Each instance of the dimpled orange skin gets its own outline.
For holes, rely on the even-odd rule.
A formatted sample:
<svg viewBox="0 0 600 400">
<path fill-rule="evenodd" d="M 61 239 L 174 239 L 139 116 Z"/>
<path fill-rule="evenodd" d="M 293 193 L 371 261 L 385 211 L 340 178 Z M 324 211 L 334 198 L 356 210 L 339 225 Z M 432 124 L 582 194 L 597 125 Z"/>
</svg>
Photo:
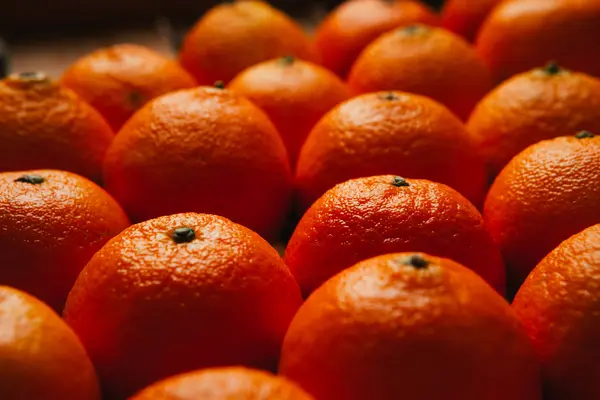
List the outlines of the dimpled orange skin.
<svg viewBox="0 0 600 400">
<path fill-rule="evenodd" d="M 600 225 L 595 225 L 573 236 L 562 243 L 537 265 L 518 292 L 513 303 L 513 307 L 523 323 L 541 362 L 545 391 L 545 399 L 554 400 L 571 400 L 600 398 L 600 372 L 591 366 L 595 365 L 600 354 L 597 345 L 597 339 L 600 334 L 600 303 L 599 298 L 600 278 Z"/>
<path fill-rule="evenodd" d="M 135 111 L 152 99 L 166 93 L 181 89 L 196 87 L 196 81 L 176 62 L 146 47 L 132 44 L 121 44 L 97 50 L 84 56 L 71 65 L 64 73 L 61 79 L 61 83 L 74 91 L 100 112 L 110 124 L 116 133 Z"/>
<path fill-rule="evenodd" d="M 302 149 L 296 172 L 296 183 L 302 205 L 307 208 L 326 191 L 337 184 L 353 178 L 393 173 L 408 177 L 427 179 L 449 185 L 460 192 L 478 206 L 482 204 L 487 188 L 484 166 L 463 124 L 443 106 L 425 97 L 399 92 L 381 92 L 359 96 L 339 105 L 329 113 L 314 127 Z"/>
<path fill-rule="evenodd" d="M 371 42 L 384 33 L 400 26 L 416 23 L 435 25 L 439 23 L 438 18 L 435 14 L 420 2 L 410 1 L 363 0 L 344 2 L 328 15 L 318 28 L 315 34 L 315 44 L 323 65 L 342 77 L 346 77 L 352 65 L 363 49 Z"/>
<path fill-rule="evenodd" d="M 305 295 L 309 294 L 330 277 L 361 260 L 382 254 L 405 251 L 421 251 L 456 260 L 477 272 L 501 293 L 504 289 L 504 268 L 500 254 L 483 224 L 482 217 L 474 206 L 456 191 L 444 185 L 424 180 L 405 179 L 408 186 L 395 186 L 398 180 L 392 174 L 351 180 L 336 186 L 323 195 L 304 215 L 293 234 L 286 249 L 285 260 Z"/>
<path fill-rule="evenodd" d="M 449 30 L 458 34 L 473 42 L 480 27 L 494 7 L 503 0 L 450 0 L 445 3 L 442 14 L 442 26 Z"/>
<path fill-rule="evenodd" d="M 230 91 L 214 88 L 203 87 L 177 92 L 159 97 L 142 108 L 122 129 L 107 153 L 104 166 L 105 187 L 123 206 L 134 222 L 181 212 L 195 211 L 221 215 L 248 227 L 269 238 L 277 233 L 287 213 L 291 193 L 292 177 L 287 154 L 280 136 L 266 115 L 248 100 Z"/>
<path fill-rule="evenodd" d="M 176 376 L 154 384 L 130 399 L 133 400 L 229 400 L 314 400 L 307 394 L 295 384 L 284 378 L 275 376 L 267 372 L 240 367 L 223 367 L 196 371 Z"/>
<path fill-rule="evenodd" d="M 314 292 L 300 308 L 292 322 L 284 340 L 280 365 L 280 373 L 296 382 L 319 400 L 405 399 L 410 400 L 446 399 L 453 400 L 540 400 L 539 368 L 524 330 L 508 304 L 476 274 L 455 262 L 422 254 L 416 255 L 427 264 L 418 268 L 410 264 L 415 253 L 401 253 L 384 255 L 363 261 L 332 278 Z"/>
<path fill-rule="evenodd" d="M 286 145 L 292 166 L 295 166 L 299 151 L 310 131 L 323 115 L 335 106 L 350 97 L 349 88 L 339 78 L 327 69 L 312 63 L 294 59 L 289 57 L 285 57 L 258 64 L 243 71 L 227 86 L 232 90 L 246 97 L 263 110 L 267 114 L 278 130 Z"/>
<path fill-rule="evenodd" d="M 501 249 L 512 286 L 517 287 L 541 259 L 564 240 L 583 229 L 600 222 L 600 137 L 589 138 L 562 137 L 540 142 L 529 147 L 514 158 L 502 171 L 492 186 L 485 202 L 483 215 L 487 226 L 494 239 Z"/>
<path fill-rule="evenodd" d="M 86 103 L 72 91 L 62 87 L 41 74 L 34 76 L 9 76 L 0 82 L 0 172 L 44 168 L 51 168 L 71 171 L 97 181 L 101 179 L 101 165 L 106 151 L 114 136 L 110 127 L 97 111 Z"/>
<path fill-rule="evenodd" d="M 600 132 L 600 80 L 584 74 L 568 71 L 563 69 L 553 70 L 554 66 L 537 69 L 516 76 L 500 85 L 486 96 L 475 109 L 466 125 L 486 163 L 489 175 L 492 180 L 512 158 L 527 147 L 542 140 L 549 139 L 585 129 L 594 132 Z"/>
<path fill-rule="evenodd" d="M 348 84 L 355 93 L 365 93 L 386 90 L 399 90 L 427 96 L 445 105 L 460 118 L 466 120 L 478 101 L 493 87 L 490 72 L 470 44 L 460 37 L 441 28 L 435 28 L 422 25 L 411 25 L 386 33 L 370 44 L 360 55 L 353 66 L 348 78 Z"/>
<path fill-rule="evenodd" d="M 133 226 L 114 238 L 94 256 L 80 275 L 69 296 L 63 316 L 84 343 L 97 370 L 107 394 L 121 398 L 132 394 L 157 380 L 176 374 L 200 368 L 238 364 L 267 369 L 276 365 L 283 337 L 292 318 L 302 301 L 298 285 L 276 251 L 255 233 L 222 217 L 204 214 L 188 213 L 162 217 Z M 177 228 L 192 228 L 196 237 L 188 242 L 178 243 L 173 239 Z"/>
<path fill-rule="evenodd" d="M 227 83 L 243 70 L 255 64 L 274 58 L 289 55 L 311 61 L 317 61 L 313 45 L 300 26 L 288 16 L 272 7 L 268 3 L 260 1 L 235 1 L 218 5 L 204 15 L 186 36 L 179 57 L 181 64 L 202 84 L 210 85 L 219 80 Z"/>
<path fill-rule="evenodd" d="M 495 8 L 481 28 L 476 41 L 476 46 L 479 53 L 491 69 L 495 77 L 500 80 L 543 64 L 553 60 L 568 68 L 600 77 L 600 58 L 597 54 L 597 39 L 600 35 L 600 0 L 518 0 L 516 1 L 506 1 Z"/>
<path fill-rule="evenodd" d="M 0 282 L 31 293 L 58 311 L 62 311 L 67 295 L 80 272 L 93 255 L 111 238 L 130 225 L 127 217 L 117 202 L 98 186 L 84 178 L 68 172 L 52 170 L 29 171 L 0 173 Z M 44 179 L 43 183 L 31 183 L 16 181 L 27 176 L 36 176 Z"/>
<path fill-rule="evenodd" d="M 62 321 L 58 315 L 42 302 L 26 293 L 6 286 L 0 286 L 0 351 L 0 397 L 4 400 L 41 399 L 50 400 L 100 400 L 98 381 L 93 367 L 81 343 L 71 329 Z"/>
</svg>

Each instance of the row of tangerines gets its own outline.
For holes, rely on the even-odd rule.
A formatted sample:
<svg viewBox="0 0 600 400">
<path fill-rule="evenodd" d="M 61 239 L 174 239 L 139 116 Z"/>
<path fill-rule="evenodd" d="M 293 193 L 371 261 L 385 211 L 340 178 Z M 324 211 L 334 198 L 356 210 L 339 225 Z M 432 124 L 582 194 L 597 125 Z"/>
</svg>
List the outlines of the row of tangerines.
<svg viewBox="0 0 600 400">
<path fill-rule="evenodd" d="M 588 132 L 534 144 L 509 162 L 511 158 L 532 143 L 584 129 L 598 131 L 599 82 L 593 77 L 551 66 L 515 77 L 488 94 L 468 122 L 471 132 L 444 106 L 427 98 L 401 92 L 372 93 L 343 102 L 319 121 L 327 110 L 350 96 L 341 80 L 316 65 L 286 57 L 252 67 L 230 83 L 231 90 L 204 87 L 167 94 L 142 107 L 150 98 L 175 89 L 168 83 L 191 78 L 174 63 L 140 47 L 120 46 L 96 53 L 75 64 L 63 77 L 117 128 L 140 106 L 115 139 L 101 116 L 72 93 L 38 74 L 20 74 L 0 83 L 1 170 L 59 167 L 99 180 L 105 150 L 104 183 L 135 221 L 185 211 L 198 211 L 224 215 L 269 237 L 275 236 L 287 212 L 292 181 L 285 146 L 293 157 L 300 150 L 296 177 L 303 211 L 314 202 L 295 230 L 284 257 L 292 275 L 270 247 L 254 233 L 220 218 L 201 214 L 164 217 L 132 227 L 105 244 L 130 224 L 117 202 L 95 184 L 70 173 L 44 170 L 1 174 L 0 255 L 2 282 L 30 292 L 60 310 L 78 274 L 64 316 L 83 342 L 108 394 L 123 398 L 155 380 L 200 367 L 235 364 L 267 368 L 276 365 L 285 331 L 301 302 L 295 278 L 305 295 L 317 290 L 297 315 L 283 347 L 282 370 L 318 399 L 361 398 L 434 398 L 539 399 L 539 381 L 533 356 L 507 304 L 468 270 L 430 256 L 399 255 L 368 262 L 320 286 L 335 274 L 370 256 L 405 251 L 421 251 L 460 262 L 503 292 L 505 277 L 502 254 L 507 262 L 511 287 L 514 291 L 537 262 L 564 239 L 599 222 L 600 141 Z M 559 254 L 524 286 L 520 314 L 542 360 L 545 383 L 558 398 L 596 398 L 598 391 L 589 343 L 595 338 L 594 294 L 598 235 L 592 228 L 556 250 Z M 92 366 L 72 332 L 38 302 L 6 288 L 2 300 L 11 314 L 2 327 L 14 333 L 7 348 L 15 352 L 5 378 L 6 398 L 53 398 L 95 398 L 98 390 Z M 467 44 L 439 29 L 414 26 L 382 38 L 381 52 L 373 43 L 374 53 L 386 55 L 386 40 L 423 40 L 421 45 L 408 42 L 427 75 L 414 78 L 434 88 L 431 98 L 458 79 L 466 68 L 481 64 Z M 234 33 L 241 23 L 249 50 L 264 37 L 266 20 L 273 22 L 268 31 L 279 32 L 277 12 L 259 3 L 248 2 L 215 8 L 198 26 L 225 12 L 212 23 Z M 214 390 L 230 379 L 253 390 L 298 391 L 272 378 L 236 371 L 190 377 L 194 390 Z M 484 217 L 458 192 L 432 181 L 446 183 L 480 206 L 486 193 L 486 170 L 477 153 L 484 154 L 490 179 L 503 169 L 485 201 Z M 394 172 L 431 181 L 375 176 L 333 186 L 350 178 Z M 224 69 L 214 52 L 201 64 Z M 450 53 L 464 54 L 465 65 L 455 69 Z M 149 396 L 170 390 L 191 391 L 180 381 Z M 464 104 L 461 89 L 445 105 Z M 257 389 L 253 380 L 270 380 L 271 389 Z M 236 49 L 229 41 L 215 50 Z M 422 378 L 434 379 L 444 385 L 428 385 Z M 340 10 L 371 2 L 347 3 Z M 300 144 L 316 122 L 304 147 Z M 563 332 L 576 330 L 575 339 Z"/>
<path fill-rule="evenodd" d="M 458 192 L 442 184 L 387 175 L 350 180 L 331 189 L 307 211 L 295 231 L 283 259 L 259 234 L 220 216 L 189 213 L 161 217 L 128 227 L 127 218 L 116 202 L 98 186 L 75 174 L 50 170 L 0 173 L 0 281 L 36 295 L 59 310 L 67 297 L 62 320 L 46 305 L 28 294 L 6 286 L 0 286 L 0 395 L 2 399 L 99 399 L 99 381 L 107 398 L 192 400 L 197 398 L 270 400 L 305 399 L 333 400 L 396 399 L 399 393 L 406 399 L 541 400 L 542 383 L 546 399 L 595 399 L 599 394 L 597 351 L 600 261 L 600 198 L 600 138 L 585 133 L 535 144 L 512 160 L 486 203 L 486 221 L 515 264 L 513 280 L 520 279 L 545 251 L 567 238 L 536 266 L 518 292 L 511 308 L 501 296 L 505 278 L 501 255 L 476 208 Z M 230 365 L 276 370 L 291 381 L 243 368 L 198 369 Z M 165 379 L 136 394 L 146 386 Z"/>
</svg>

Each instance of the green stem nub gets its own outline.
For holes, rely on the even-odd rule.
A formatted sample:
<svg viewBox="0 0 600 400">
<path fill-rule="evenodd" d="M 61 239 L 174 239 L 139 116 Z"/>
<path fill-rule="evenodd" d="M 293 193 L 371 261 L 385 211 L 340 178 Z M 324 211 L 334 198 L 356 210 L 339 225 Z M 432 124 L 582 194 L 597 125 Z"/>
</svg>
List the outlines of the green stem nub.
<svg viewBox="0 0 600 400">
<path fill-rule="evenodd" d="M 578 139 L 593 138 L 596 136 L 594 134 L 588 131 L 582 131 L 578 133 L 574 136 Z"/>
<path fill-rule="evenodd" d="M 225 89 L 225 85 L 223 81 L 221 80 L 219 80 L 215 82 L 213 86 L 218 89 Z"/>
<path fill-rule="evenodd" d="M 289 55 L 282 57 L 280 60 L 281 64 L 286 66 L 288 65 L 292 65 L 295 61 L 295 57 L 290 55 Z"/>
<path fill-rule="evenodd" d="M 188 227 L 181 227 L 183 228 L 178 228 L 174 230 L 173 237 L 172 237 L 175 242 L 179 244 L 182 243 L 186 243 L 190 242 L 196 238 L 196 237 L 195 233 L 193 229 Z"/>
<path fill-rule="evenodd" d="M 423 269 L 428 267 L 429 263 L 425 258 L 418 254 L 415 254 L 411 256 L 406 260 L 406 264 L 412 266 L 417 269 Z"/>
<path fill-rule="evenodd" d="M 380 97 L 384 100 L 390 101 L 397 100 L 398 98 L 396 94 L 392 92 L 389 92 Z"/>
<path fill-rule="evenodd" d="M 35 184 L 34 185 L 43 183 L 45 180 L 44 178 L 38 175 L 25 175 L 15 180 L 15 182 L 20 182 L 24 183 Z"/>
<path fill-rule="evenodd" d="M 392 182 L 392 185 L 398 187 L 408 187 L 409 185 L 409 184 L 404 178 L 397 176 L 395 176 Z"/>
<path fill-rule="evenodd" d="M 544 71 L 548 74 L 551 75 L 555 75 L 559 74 L 562 70 L 562 69 L 556 62 L 552 61 L 551 61 L 544 67 Z"/>
</svg>

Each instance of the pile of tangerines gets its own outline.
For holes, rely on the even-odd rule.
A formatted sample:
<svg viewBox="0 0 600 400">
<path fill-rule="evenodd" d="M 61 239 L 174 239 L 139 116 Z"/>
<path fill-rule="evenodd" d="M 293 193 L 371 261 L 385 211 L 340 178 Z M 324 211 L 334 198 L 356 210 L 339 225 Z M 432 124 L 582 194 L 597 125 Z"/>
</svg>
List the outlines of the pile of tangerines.
<svg viewBox="0 0 600 400">
<path fill-rule="evenodd" d="M 38 72 L 14 74 L 0 82 L 0 394 L 0 400 L 195 399 L 302 400 L 477 400 L 600 399 L 600 135 L 600 55 L 600 0 L 449 0 L 441 17 L 416 1 L 353 0 L 343 3 L 324 20 L 312 39 L 291 18 L 261 1 L 237 1 L 217 6 L 203 16 L 186 37 L 176 62 L 141 46 L 125 44 L 95 51 L 74 63 L 57 82 Z M 274 249 L 285 242 L 285 256 Z"/>
</svg>

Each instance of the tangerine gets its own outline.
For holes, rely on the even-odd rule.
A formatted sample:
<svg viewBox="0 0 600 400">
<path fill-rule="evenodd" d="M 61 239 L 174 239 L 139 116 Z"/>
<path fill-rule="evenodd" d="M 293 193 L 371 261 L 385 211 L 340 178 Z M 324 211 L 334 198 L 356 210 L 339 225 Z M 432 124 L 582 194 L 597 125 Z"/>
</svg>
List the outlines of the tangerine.
<svg viewBox="0 0 600 400">
<path fill-rule="evenodd" d="M 410 400 L 446 399 L 451 400 L 540 400 L 539 366 L 524 330 L 514 312 L 502 297 L 472 271 L 450 260 L 417 253 L 400 253 L 383 255 L 363 261 L 333 277 L 316 290 L 299 309 L 284 339 L 280 369 L 282 375 L 294 380 L 319 400 L 405 399 Z"/>
<path fill-rule="evenodd" d="M 518 287 L 532 270 L 547 254 L 564 240 L 590 226 L 600 223 L 600 141 L 600 137 L 596 137 L 588 132 L 581 132 L 575 137 L 561 137 L 540 142 L 529 147 L 512 159 L 499 175 L 490 190 L 484 205 L 483 215 L 487 226 L 493 238 L 500 248 L 507 264 L 509 281 L 513 289 Z"/>
<path fill-rule="evenodd" d="M 285 14 L 271 7 L 266 1 L 228 1 L 214 7 L 203 16 L 185 37 L 179 57 L 181 63 L 197 80 L 200 84 L 211 85 L 218 80 L 227 83 L 243 70 L 255 64 L 274 58 L 290 55 L 310 61 L 316 61 L 316 55 L 312 44 L 299 25 Z"/>
<path fill-rule="evenodd" d="M 150 100 L 163 94 L 181 89 L 196 87 L 196 81 L 176 62 L 144 46 L 129 44 L 121 44 L 97 50 L 84 56 L 72 64 L 64 73 L 61 79 L 61 83 L 78 94 L 101 113 L 111 125 L 114 131 L 118 131 L 131 115 Z"/>
<path fill-rule="evenodd" d="M 288 56 L 279 59 L 267 61 L 251 67 L 242 72 L 229 84 L 228 88 L 246 97 L 263 110 L 269 117 L 281 135 L 287 148 L 292 165 L 295 166 L 299 151 L 310 131 L 323 115 L 339 103 L 346 100 L 350 97 L 349 89 L 337 76 L 323 67 Z"/>
<path fill-rule="evenodd" d="M 67 296 L 79 273 L 96 252 L 111 238 L 129 226 L 128 218 L 116 201 L 97 185 L 82 177 L 65 171 L 47 170 L 0 173 L 0 282 L 31 293 L 58 311 L 62 311 Z"/>
<path fill-rule="evenodd" d="M 391 175 L 383 175 L 351 180 L 340 184 L 328 191 L 310 207 L 298 224 L 285 250 L 285 261 L 297 280 L 304 294 L 308 295 L 333 275 L 364 259 L 383 254 L 406 251 L 421 251 L 452 259 L 474 270 L 501 293 L 504 289 L 504 268 L 499 251 L 485 227 L 481 215 L 471 203 L 456 191 L 445 185 L 425 180 L 407 179 Z"/>
<path fill-rule="evenodd" d="M 302 301 L 298 285 L 276 250 L 255 233 L 222 217 L 204 214 L 187 213 L 162 217 L 132 226 L 110 241 L 94 256 L 81 273 L 69 295 L 63 317 L 79 336 L 87 349 L 108 395 L 120 398 L 128 396 L 154 382 L 172 375 L 201 368 L 231 365 L 241 365 L 270 369 L 277 363 L 281 344 L 289 323 Z"/>
<path fill-rule="evenodd" d="M 101 180 L 102 161 L 114 135 L 110 127 L 100 114 L 72 91 L 62 87 L 43 74 L 35 72 L 12 75 L 0 81 L 0 172 L 47 168 L 65 170 L 77 173 L 97 182 Z"/>
</svg>

